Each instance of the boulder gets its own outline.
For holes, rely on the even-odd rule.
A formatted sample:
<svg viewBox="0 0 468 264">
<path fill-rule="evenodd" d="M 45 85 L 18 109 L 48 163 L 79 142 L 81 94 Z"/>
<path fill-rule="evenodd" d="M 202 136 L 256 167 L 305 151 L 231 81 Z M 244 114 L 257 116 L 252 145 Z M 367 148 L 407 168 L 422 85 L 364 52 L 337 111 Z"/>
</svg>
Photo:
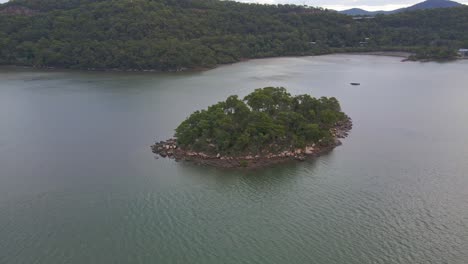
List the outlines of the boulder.
<svg viewBox="0 0 468 264">
<path fill-rule="evenodd" d="M 305 148 L 305 154 L 306 154 L 310 155 L 314 153 L 314 147 L 308 146 Z"/>
<path fill-rule="evenodd" d="M 295 156 L 295 159 L 301 161 L 305 161 L 305 157 L 300 155 L 301 156 Z"/>
</svg>

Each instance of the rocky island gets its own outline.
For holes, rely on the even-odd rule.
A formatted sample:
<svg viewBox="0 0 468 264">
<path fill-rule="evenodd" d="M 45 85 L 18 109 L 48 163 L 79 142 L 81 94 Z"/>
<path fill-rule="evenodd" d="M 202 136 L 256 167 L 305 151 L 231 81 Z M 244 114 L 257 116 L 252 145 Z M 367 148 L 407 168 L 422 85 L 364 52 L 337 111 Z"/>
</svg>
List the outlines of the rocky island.
<svg viewBox="0 0 468 264">
<path fill-rule="evenodd" d="M 178 126 L 174 138 L 158 142 L 151 146 L 153 153 L 180 161 L 190 161 L 200 164 L 228 168 L 244 167 L 249 168 L 256 168 L 290 160 L 304 160 L 308 157 L 316 156 L 328 151 L 341 144 L 339 139 L 347 136 L 352 127 L 351 119 L 343 112 L 337 99 L 333 97 L 314 98 L 307 94 L 291 96 L 284 87 L 266 87 L 256 90 L 242 99 L 234 95 L 229 97 L 224 101 L 211 106 L 206 110 L 196 111 Z"/>
</svg>

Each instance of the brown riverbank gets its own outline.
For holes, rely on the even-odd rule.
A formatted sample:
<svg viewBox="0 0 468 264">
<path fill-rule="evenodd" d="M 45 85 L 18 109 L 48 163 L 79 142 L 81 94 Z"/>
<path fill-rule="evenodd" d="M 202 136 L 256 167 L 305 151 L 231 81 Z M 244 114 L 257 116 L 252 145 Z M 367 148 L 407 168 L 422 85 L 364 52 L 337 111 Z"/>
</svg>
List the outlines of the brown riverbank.
<svg viewBox="0 0 468 264">
<path fill-rule="evenodd" d="M 178 146 L 176 139 L 172 138 L 168 140 L 157 142 L 151 146 L 152 152 L 162 157 L 173 159 L 177 161 L 186 161 L 201 165 L 205 165 L 223 168 L 255 168 L 266 167 L 275 164 L 294 160 L 303 161 L 309 158 L 316 157 L 330 151 L 341 144 L 340 139 L 347 137 L 352 127 L 352 122 L 350 118 L 346 120 L 338 123 L 331 131 L 334 137 L 333 143 L 327 145 L 315 144 L 307 146 L 301 149 L 289 149 L 274 153 L 256 154 L 248 154 L 237 156 L 227 156 L 219 154 L 210 154 L 183 149 Z"/>
</svg>

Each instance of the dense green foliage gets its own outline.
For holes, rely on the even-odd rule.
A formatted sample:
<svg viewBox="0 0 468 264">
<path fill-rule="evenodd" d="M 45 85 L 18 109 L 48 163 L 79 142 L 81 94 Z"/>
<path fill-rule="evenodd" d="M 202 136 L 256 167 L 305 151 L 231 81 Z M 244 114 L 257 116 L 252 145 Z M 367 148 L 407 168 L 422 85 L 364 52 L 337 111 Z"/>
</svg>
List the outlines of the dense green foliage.
<svg viewBox="0 0 468 264">
<path fill-rule="evenodd" d="M 456 59 L 458 56 L 458 54 L 455 49 L 448 47 L 436 47 L 430 46 L 432 47 L 427 47 L 418 49 L 417 52 L 409 57 L 410 60 L 423 61 L 440 61 Z"/>
<path fill-rule="evenodd" d="M 309 55 L 343 51 L 400 50 L 416 51 L 421 48 L 440 47 L 455 49 L 468 45 L 468 7 L 419 11 L 386 16 L 378 16 L 374 19 L 355 20 L 351 17 L 327 10 L 291 5 L 262 5 L 213 0 L 12 0 L 0 6 L 0 64 L 102 69 L 106 68 L 172 70 L 178 70 L 186 68 L 211 67 L 217 64 L 236 62 L 240 59 L 290 55 Z"/>
<path fill-rule="evenodd" d="M 456 51 L 460 48 L 468 46 L 468 7 L 463 7 L 449 8 L 445 8 L 407 12 L 391 15 L 379 15 L 365 23 L 370 35 L 379 36 L 376 38 L 371 38 L 369 46 L 386 46 L 416 52 L 418 57 L 429 59 L 436 59 L 453 58 Z"/>
<path fill-rule="evenodd" d="M 207 110 L 197 111 L 179 125 L 176 130 L 177 143 L 185 148 L 213 153 L 227 154 L 271 152 L 280 151 L 294 147 L 303 147 L 308 144 L 316 143 L 329 144 L 333 140 L 330 130 L 337 122 L 345 119 L 346 115 L 341 111 L 339 102 L 333 97 L 329 98 L 323 97 L 317 99 L 307 95 L 292 96 L 283 88 L 268 87 L 257 89 L 242 100 L 235 95 L 229 97 L 224 101 L 211 106 Z"/>
</svg>

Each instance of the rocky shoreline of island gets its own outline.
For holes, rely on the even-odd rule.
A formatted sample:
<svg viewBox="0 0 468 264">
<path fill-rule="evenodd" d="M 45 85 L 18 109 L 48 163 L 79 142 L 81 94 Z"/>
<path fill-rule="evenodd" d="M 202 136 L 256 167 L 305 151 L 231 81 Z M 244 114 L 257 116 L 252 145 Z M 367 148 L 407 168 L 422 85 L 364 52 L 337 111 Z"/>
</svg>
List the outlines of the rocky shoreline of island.
<svg viewBox="0 0 468 264">
<path fill-rule="evenodd" d="M 211 154 L 184 149 L 178 146 L 176 138 L 172 138 L 165 141 L 156 142 L 151 148 L 153 153 L 161 157 L 173 159 L 176 161 L 182 161 L 191 162 L 195 164 L 212 166 L 222 168 L 256 168 L 267 167 L 272 165 L 289 161 L 304 161 L 310 158 L 319 156 L 332 150 L 343 143 L 339 140 L 347 137 L 352 127 L 352 120 L 348 116 L 345 120 L 337 122 L 335 126 L 331 130 L 333 137 L 333 143 L 327 145 L 315 144 L 307 146 L 303 148 L 291 149 L 287 149 L 276 153 L 267 152 L 255 155 L 251 153 L 237 156 L 227 156 L 216 153 Z"/>
</svg>

